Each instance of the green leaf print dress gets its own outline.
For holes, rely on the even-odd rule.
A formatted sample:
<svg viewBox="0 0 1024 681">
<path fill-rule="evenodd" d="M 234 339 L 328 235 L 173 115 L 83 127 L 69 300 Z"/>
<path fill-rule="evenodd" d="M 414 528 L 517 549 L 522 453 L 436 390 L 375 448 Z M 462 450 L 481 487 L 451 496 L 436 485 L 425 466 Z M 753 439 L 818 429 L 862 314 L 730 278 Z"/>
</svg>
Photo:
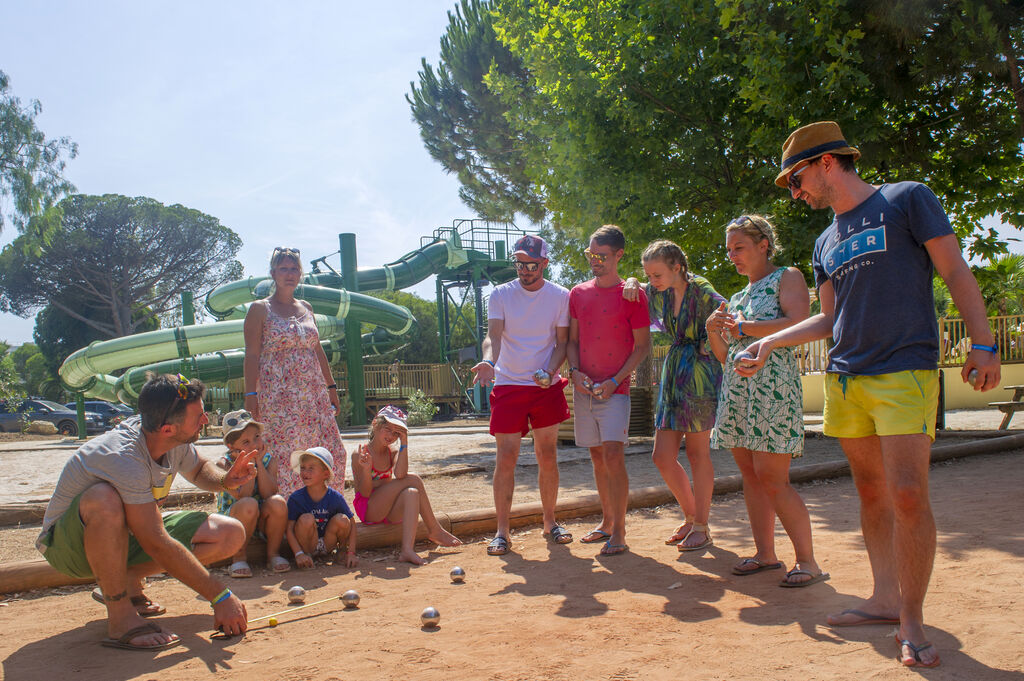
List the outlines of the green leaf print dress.
<svg viewBox="0 0 1024 681">
<path fill-rule="evenodd" d="M 732 369 L 735 355 L 758 339 L 745 336 L 739 339 L 731 339 L 725 367 L 712 443 L 713 448 L 745 448 L 755 451 L 791 454 L 794 458 L 802 455 L 804 437 L 802 407 L 802 390 L 796 358 L 791 348 L 778 348 L 773 351 L 761 371 L 748 379 L 739 375 Z M 728 310 L 731 314 L 742 313 L 742 319 L 753 321 L 777 319 L 783 315 L 779 301 L 779 287 L 785 268 L 780 267 L 772 273 L 738 292 L 729 301 Z"/>
</svg>

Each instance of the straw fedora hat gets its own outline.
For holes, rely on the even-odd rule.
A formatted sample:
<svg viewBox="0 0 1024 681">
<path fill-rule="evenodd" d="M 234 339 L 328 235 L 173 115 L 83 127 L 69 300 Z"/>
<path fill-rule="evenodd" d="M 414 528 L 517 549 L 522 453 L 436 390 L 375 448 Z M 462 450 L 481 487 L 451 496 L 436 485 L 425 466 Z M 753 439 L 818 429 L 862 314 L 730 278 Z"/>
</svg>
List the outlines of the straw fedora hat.
<svg viewBox="0 0 1024 681">
<path fill-rule="evenodd" d="M 795 130 L 787 139 L 783 146 L 781 169 L 774 183 L 781 188 L 786 188 L 788 184 L 788 176 L 800 162 L 813 160 L 827 153 L 838 155 L 852 155 L 855 161 L 861 155 L 858 150 L 847 143 L 838 124 L 832 121 L 823 121 L 810 124 Z"/>
</svg>

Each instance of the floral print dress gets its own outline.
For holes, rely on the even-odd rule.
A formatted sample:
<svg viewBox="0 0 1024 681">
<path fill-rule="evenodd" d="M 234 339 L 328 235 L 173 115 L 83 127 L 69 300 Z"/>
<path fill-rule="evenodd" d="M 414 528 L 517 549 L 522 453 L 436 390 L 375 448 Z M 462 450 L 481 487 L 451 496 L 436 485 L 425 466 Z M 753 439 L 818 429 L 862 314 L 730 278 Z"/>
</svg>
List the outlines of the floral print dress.
<svg viewBox="0 0 1024 681">
<path fill-rule="evenodd" d="M 745 336 L 738 339 L 731 339 L 726 364 L 727 370 L 723 382 L 712 446 L 718 448 L 745 448 L 754 451 L 790 454 L 794 457 L 802 456 L 804 433 L 802 409 L 802 390 L 796 356 L 791 348 L 777 348 L 769 356 L 763 368 L 752 377 L 745 378 L 731 370 L 735 355 L 757 339 Z M 727 310 L 732 314 L 742 313 L 743 320 L 776 320 L 783 315 L 779 299 L 780 282 L 785 269 L 781 267 L 769 275 L 747 286 L 732 297 Z"/>
<path fill-rule="evenodd" d="M 686 432 L 700 432 L 709 430 L 714 426 L 719 388 L 722 380 L 722 366 L 711 353 L 705 326 L 706 319 L 725 300 L 704 277 L 688 274 L 688 283 L 677 317 L 674 313 L 674 289 L 670 288 L 661 293 L 648 283 L 646 289 L 653 329 L 671 334 L 674 340 L 664 360 L 654 426 L 658 429 Z"/>
<path fill-rule="evenodd" d="M 316 348 L 320 341 L 313 314 L 307 310 L 301 316 L 285 318 L 273 312 L 268 303 L 263 329 L 263 343 L 259 361 L 258 397 L 261 421 L 265 425 L 264 437 L 267 448 L 277 460 L 279 493 L 287 499 L 291 493 L 304 486 L 299 476 L 291 469 L 291 452 L 318 446 L 326 447 L 334 456 L 333 477 L 329 485 L 339 491 L 343 490 L 347 458 L 316 352 Z"/>
</svg>

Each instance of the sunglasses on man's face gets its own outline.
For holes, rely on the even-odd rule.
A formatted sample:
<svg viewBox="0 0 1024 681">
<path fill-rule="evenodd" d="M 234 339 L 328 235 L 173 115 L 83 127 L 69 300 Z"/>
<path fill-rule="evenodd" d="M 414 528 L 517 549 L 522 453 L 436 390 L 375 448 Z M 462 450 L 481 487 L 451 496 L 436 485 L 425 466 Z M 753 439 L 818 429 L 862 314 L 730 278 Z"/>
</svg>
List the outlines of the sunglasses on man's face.
<svg viewBox="0 0 1024 681">
<path fill-rule="evenodd" d="M 608 254 L 601 254 L 593 253 L 589 248 L 584 251 L 585 257 L 589 260 L 595 261 L 600 264 L 602 264 L 606 261 L 609 256 Z"/>
<path fill-rule="evenodd" d="M 812 162 L 811 162 L 791 174 L 788 179 L 788 188 L 791 190 L 800 190 L 802 181 L 798 176 L 811 166 Z"/>
<path fill-rule="evenodd" d="M 513 260 L 513 266 L 516 270 L 530 272 L 536 272 L 540 266 L 540 263 L 536 262 L 526 262 L 517 260 Z"/>
</svg>

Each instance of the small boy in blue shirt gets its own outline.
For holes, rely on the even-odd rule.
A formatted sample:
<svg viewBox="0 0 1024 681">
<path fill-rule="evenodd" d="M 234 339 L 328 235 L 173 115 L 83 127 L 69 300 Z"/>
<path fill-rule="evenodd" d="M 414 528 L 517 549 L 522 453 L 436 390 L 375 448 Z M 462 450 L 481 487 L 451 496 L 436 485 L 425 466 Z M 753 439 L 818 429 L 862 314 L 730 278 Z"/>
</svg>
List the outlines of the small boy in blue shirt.
<svg viewBox="0 0 1024 681">
<path fill-rule="evenodd" d="M 291 468 L 298 474 L 305 486 L 292 493 L 288 500 L 288 518 L 286 536 L 299 568 L 313 568 L 313 557 L 326 556 L 337 548 L 347 544 L 346 567 L 353 567 L 357 564 L 356 551 L 356 536 L 352 512 L 341 493 L 328 487 L 327 483 L 332 478 L 333 456 L 325 447 L 314 447 L 307 450 L 294 451 L 291 456 Z"/>
</svg>

